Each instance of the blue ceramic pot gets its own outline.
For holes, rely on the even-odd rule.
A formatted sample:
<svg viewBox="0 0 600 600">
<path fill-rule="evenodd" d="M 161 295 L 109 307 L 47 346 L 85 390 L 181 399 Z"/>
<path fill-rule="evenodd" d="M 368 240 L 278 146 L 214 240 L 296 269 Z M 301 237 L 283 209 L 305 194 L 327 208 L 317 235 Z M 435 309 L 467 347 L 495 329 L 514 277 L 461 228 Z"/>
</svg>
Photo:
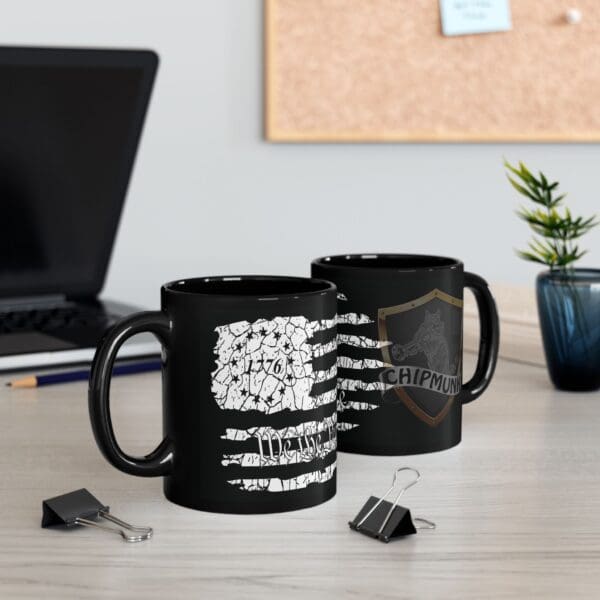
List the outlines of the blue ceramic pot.
<svg viewBox="0 0 600 600">
<path fill-rule="evenodd" d="M 537 278 L 537 303 L 546 359 L 551 380 L 558 389 L 580 391 L 600 389 L 600 269 L 572 269 L 567 272 L 549 271 L 540 273 Z"/>
</svg>

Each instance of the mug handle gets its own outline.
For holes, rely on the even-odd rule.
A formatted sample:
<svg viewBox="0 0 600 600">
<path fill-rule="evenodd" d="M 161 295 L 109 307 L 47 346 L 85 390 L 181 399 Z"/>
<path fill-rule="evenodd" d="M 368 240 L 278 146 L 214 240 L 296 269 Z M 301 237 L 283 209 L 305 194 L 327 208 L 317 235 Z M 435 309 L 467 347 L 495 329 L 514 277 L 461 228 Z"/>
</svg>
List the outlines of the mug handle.
<svg viewBox="0 0 600 600">
<path fill-rule="evenodd" d="M 105 335 L 100 342 L 95 354 L 90 375 L 88 400 L 91 425 L 97 445 L 104 456 L 114 467 L 128 474 L 147 477 L 168 475 L 171 471 L 172 459 L 172 445 L 170 440 L 166 438 L 148 455 L 141 457 L 134 457 L 127 454 L 121 449 L 115 437 L 110 411 L 109 393 L 113 366 L 118 350 L 127 339 L 140 332 L 151 332 L 158 338 L 164 348 L 168 348 L 171 328 L 169 319 L 165 313 L 149 311 L 135 314 L 118 321 Z"/>
<path fill-rule="evenodd" d="M 465 286 L 473 292 L 478 306 L 480 325 L 480 342 L 476 369 L 471 379 L 463 385 L 458 399 L 464 404 L 471 402 L 480 396 L 488 386 L 494 373 L 497 361 L 500 333 L 500 329 L 497 309 L 495 301 L 485 280 L 476 274 L 465 272 L 464 276 Z"/>
</svg>

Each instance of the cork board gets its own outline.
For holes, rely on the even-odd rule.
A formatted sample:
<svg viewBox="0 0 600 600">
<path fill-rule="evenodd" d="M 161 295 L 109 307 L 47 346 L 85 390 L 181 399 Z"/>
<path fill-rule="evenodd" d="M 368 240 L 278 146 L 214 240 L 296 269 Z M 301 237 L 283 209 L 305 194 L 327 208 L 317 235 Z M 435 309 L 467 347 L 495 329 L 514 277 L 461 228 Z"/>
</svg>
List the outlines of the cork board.
<svg viewBox="0 0 600 600">
<path fill-rule="evenodd" d="M 450 37 L 442 36 L 438 0 L 265 0 L 265 133 L 268 140 L 296 142 L 325 141 L 568 141 L 589 142 L 600 141 L 600 0 L 511 0 L 513 30 L 508 32 Z M 563 15 L 573 4 L 584 14 L 578 25 L 568 25 Z"/>
</svg>

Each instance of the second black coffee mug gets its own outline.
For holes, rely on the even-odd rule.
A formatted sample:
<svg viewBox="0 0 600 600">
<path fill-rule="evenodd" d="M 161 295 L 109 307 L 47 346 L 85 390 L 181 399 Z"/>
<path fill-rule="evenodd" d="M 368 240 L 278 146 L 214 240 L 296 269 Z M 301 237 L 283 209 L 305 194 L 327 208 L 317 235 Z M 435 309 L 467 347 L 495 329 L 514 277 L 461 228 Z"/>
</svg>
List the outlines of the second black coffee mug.
<svg viewBox="0 0 600 600">
<path fill-rule="evenodd" d="M 328 256 L 312 262 L 312 276 L 332 281 L 338 289 L 338 449 L 349 452 L 398 455 L 421 453 L 447 449 L 461 441 L 462 406 L 478 397 L 490 383 L 496 365 L 499 340 L 499 323 L 495 303 L 486 283 L 480 276 L 464 272 L 461 261 L 445 257 L 391 254 Z M 462 366 L 463 290 L 466 286 L 473 291 L 479 308 L 481 337 L 477 366 L 472 379 L 462 384 Z"/>
<path fill-rule="evenodd" d="M 245 276 L 200 278 L 169 283 L 161 287 L 161 311 L 138 313 L 117 323 L 101 341 L 95 357 L 90 378 L 89 409 L 95 440 L 107 460 L 119 470 L 138 476 L 164 476 L 164 493 L 169 500 L 187 507 L 219 512 L 258 513 L 292 510 L 319 504 L 336 494 L 336 289 L 330 282 L 290 277 Z M 146 331 L 156 334 L 163 347 L 163 440 L 155 450 L 145 457 L 130 456 L 121 449 L 115 437 L 110 416 L 109 390 L 112 367 L 119 347 L 129 336 Z"/>
</svg>

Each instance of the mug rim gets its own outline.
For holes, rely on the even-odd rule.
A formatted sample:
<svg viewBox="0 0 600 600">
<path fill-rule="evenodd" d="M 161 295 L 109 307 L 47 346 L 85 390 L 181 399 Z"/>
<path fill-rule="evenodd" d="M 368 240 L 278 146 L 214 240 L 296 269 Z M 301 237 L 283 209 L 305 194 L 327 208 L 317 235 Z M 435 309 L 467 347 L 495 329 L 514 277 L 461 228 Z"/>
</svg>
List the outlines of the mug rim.
<svg viewBox="0 0 600 600">
<path fill-rule="evenodd" d="M 433 271 L 458 268 L 464 266 L 462 261 L 455 258 L 438 255 L 407 253 L 354 253 L 346 254 L 329 255 L 317 258 L 312 261 L 312 265 L 332 269 L 359 271 L 389 271 L 400 272 Z M 428 261 L 432 264 L 399 266 L 380 264 L 385 260 L 410 263 L 410 261 L 423 262 Z M 350 264 L 350 261 L 356 262 L 362 264 Z M 349 261 L 345 265 L 344 261 Z"/>
<path fill-rule="evenodd" d="M 290 276 L 268 275 L 226 275 L 185 278 L 174 280 L 160 286 L 164 293 L 185 297 L 193 297 L 235 299 L 270 299 L 268 300 L 303 298 L 322 295 L 332 292 L 336 294 L 337 288 L 332 282 L 319 278 Z M 209 291 L 202 291 L 179 288 L 204 285 L 208 288 L 211 284 L 246 283 L 252 283 L 279 284 L 302 285 L 307 288 L 294 291 L 260 293 Z M 308 289 L 311 285 L 315 289 Z"/>
</svg>

